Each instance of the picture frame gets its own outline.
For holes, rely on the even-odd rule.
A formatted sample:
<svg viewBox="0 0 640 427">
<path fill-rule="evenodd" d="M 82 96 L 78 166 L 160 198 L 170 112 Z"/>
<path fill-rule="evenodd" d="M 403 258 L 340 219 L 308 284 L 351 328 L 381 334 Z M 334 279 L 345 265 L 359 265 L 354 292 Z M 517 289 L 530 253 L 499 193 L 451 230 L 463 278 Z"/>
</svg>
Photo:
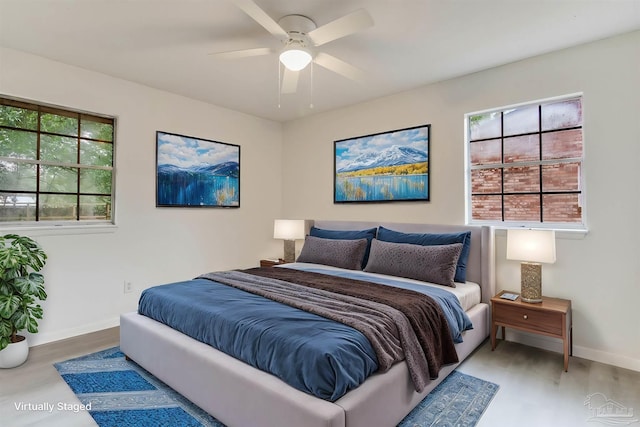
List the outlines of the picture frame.
<svg viewBox="0 0 640 427">
<path fill-rule="evenodd" d="M 176 134 L 156 130 L 156 207 L 240 208 L 240 146 L 201 138 Z"/>
<path fill-rule="evenodd" d="M 430 201 L 429 153 L 431 124 L 417 126 L 334 141 L 334 203 L 375 203 L 401 201 Z"/>
</svg>

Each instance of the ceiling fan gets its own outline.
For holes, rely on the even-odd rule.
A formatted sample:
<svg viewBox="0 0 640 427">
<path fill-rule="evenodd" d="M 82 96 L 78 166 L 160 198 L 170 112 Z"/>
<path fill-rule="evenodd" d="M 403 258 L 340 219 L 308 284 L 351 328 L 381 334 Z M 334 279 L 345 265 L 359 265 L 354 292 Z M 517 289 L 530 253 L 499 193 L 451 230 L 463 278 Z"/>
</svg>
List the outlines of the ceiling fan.
<svg viewBox="0 0 640 427">
<path fill-rule="evenodd" d="M 315 49 L 317 47 L 367 28 L 373 25 L 373 20 L 366 10 L 360 9 L 319 27 L 309 17 L 294 14 L 285 16 L 276 21 L 272 18 L 252 0 L 230 0 L 238 7 L 283 43 L 283 48 L 279 50 L 264 47 L 231 51 L 211 54 L 216 58 L 225 59 L 233 59 L 279 53 L 279 59 L 284 67 L 282 78 L 281 93 L 295 93 L 298 84 L 299 72 L 305 68 L 311 62 L 350 79 L 358 81 L 363 80 L 364 74 L 361 70 L 333 56 Z"/>
</svg>

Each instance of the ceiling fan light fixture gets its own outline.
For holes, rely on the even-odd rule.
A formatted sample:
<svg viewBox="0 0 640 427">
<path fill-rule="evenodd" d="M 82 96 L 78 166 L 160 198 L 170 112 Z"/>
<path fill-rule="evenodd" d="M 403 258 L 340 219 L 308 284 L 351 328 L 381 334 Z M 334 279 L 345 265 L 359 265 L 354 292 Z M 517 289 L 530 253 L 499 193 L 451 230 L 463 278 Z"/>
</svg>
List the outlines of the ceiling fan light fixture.
<svg viewBox="0 0 640 427">
<path fill-rule="evenodd" d="M 312 60 L 312 56 L 310 52 L 305 48 L 297 46 L 293 46 L 284 50 L 279 57 L 280 62 L 288 69 L 292 71 L 299 71 L 305 68 Z"/>
</svg>

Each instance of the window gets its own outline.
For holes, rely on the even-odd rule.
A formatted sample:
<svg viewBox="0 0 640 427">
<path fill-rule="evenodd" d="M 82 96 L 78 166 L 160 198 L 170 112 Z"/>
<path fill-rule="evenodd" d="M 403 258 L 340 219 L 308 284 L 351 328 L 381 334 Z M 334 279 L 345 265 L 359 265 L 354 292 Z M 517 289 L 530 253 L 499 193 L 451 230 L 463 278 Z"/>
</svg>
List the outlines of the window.
<svg viewBox="0 0 640 427">
<path fill-rule="evenodd" d="M 113 190 L 114 119 L 106 117 L 0 97 L 0 224 L 42 222 L 112 222 Z"/>
<path fill-rule="evenodd" d="M 580 228 L 584 226 L 584 194 L 582 185 L 583 161 L 582 96 L 575 96 L 466 115 L 468 150 L 468 217 L 471 222 L 498 223 L 516 225 L 539 225 L 551 227 Z"/>
</svg>

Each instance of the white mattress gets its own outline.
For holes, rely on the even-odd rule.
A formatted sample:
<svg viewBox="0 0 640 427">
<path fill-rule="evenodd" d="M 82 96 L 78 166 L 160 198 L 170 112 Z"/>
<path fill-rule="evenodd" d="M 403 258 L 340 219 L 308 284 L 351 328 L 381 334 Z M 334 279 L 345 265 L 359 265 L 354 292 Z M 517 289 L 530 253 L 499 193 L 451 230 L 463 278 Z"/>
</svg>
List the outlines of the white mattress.
<svg viewBox="0 0 640 427">
<path fill-rule="evenodd" d="M 357 272 L 366 275 L 384 277 L 420 285 L 436 287 L 451 292 L 457 297 L 461 304 L 463 310 L 467 311 L 481 301 L 481 287 L 476 283 L 472 282 L 460 283 L 456 282 L 456 287 L 454 288 L 416 280 L 367 272 L 361 271 Z M 276 266 L 282 268 L 304 269 L 306 265 L 317 270 L 342 270 L 342 269 L 330 266 L 306 263 L 290 263 Z"/>
</svg>

